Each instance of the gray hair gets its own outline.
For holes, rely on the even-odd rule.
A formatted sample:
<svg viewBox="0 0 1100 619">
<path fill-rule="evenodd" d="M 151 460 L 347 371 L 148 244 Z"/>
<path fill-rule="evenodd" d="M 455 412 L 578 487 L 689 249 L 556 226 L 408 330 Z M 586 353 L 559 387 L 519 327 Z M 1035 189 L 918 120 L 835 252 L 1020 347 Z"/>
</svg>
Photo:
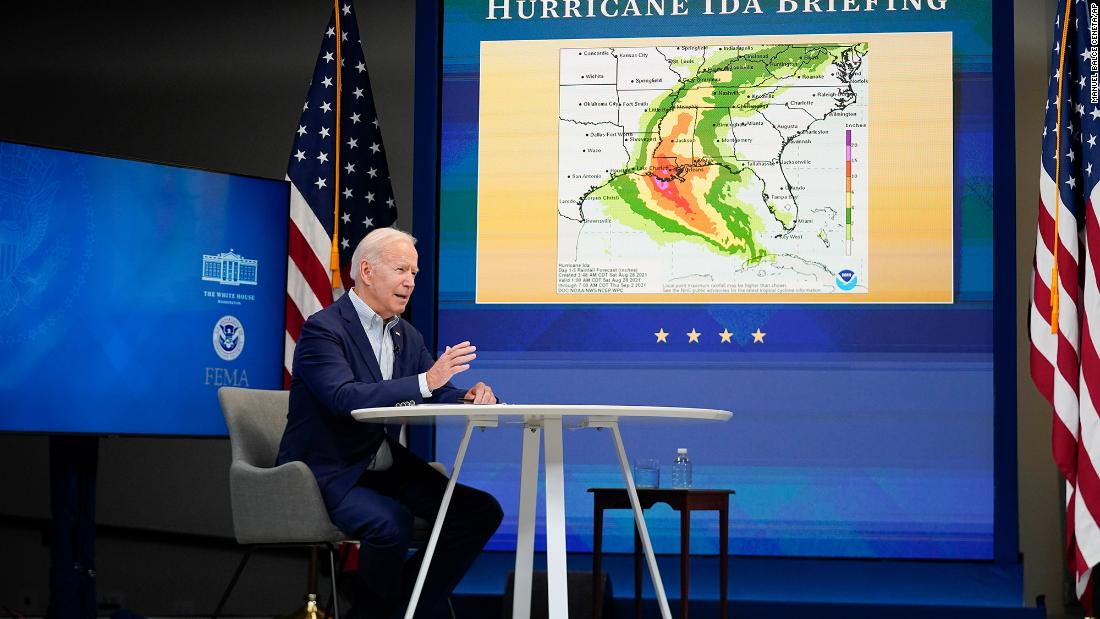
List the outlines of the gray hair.
<svg viewBox="0 0 1100 619">
<path fill-rule="evenodd" d="M 394 241 L 405 240 L 415 245 L 416 239 L 409 233 L 393 227 L 381 227 L 369 232 L 359 243 L 353 253 L 351 262 L 350 273 L 352 280 L 356 280 L 360 269 L 359 265 L 365 260 L 372 265 L 376 265 L 380 259 L 383 248 Z"/>
</svg>

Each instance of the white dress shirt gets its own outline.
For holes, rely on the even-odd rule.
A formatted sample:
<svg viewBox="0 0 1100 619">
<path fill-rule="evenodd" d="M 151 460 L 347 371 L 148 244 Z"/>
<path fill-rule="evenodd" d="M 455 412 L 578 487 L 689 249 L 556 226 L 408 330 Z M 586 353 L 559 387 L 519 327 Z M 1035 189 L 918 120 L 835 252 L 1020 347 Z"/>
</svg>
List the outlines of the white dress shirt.
<svg viewBox="0 0 1100 619">
<path fill-rule="evenodd" d="M 351 289 L 348 293 L 379 365 L 383 380 L 392 379 L 395 354 L 392 331 L 400 321 L 400 317 L 395 316 L 388 320 L 384 320 L 375 312 Z M 392 454 L 388 443 L 383 441 L 379 447 L 372 462 L 368 465 L 367 470 L 380 471 L 389 469 L 392 465 Z M 432 393 L 428 386 L 425 372 L 418 375 L 418 381 L 421 394 L 424 398 L 431 397 Z M 402 426 L 402 440 L 406 430 Z"/>
</svg>

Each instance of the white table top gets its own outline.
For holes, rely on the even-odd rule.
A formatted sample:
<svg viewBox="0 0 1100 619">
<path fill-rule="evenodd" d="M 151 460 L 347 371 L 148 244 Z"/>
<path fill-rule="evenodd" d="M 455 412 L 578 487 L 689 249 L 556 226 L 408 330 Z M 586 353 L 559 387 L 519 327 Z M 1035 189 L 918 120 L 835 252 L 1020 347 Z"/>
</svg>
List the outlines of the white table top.
<svg viewBox="0 0 1100 619">
<path fill-rule="evenodd" d="M 645 418 L 654 419 L 727 421 L 733 413 L 724 410 L 696 408 L 645 406 L 541 404 L 502 404 L 484 405 L 462 404 L 423 404 L 412 406 L 365 408 L 352 411 L 352 416 L 357 420 L 367 422 L 384 422 L 389 419 L 401 418 L 410 423 L 432 423 L 436 417 L 461 417 L 496 418 L 506 422 L 508 417 L 520 421 L 547 417 L 580 418 L 574 421 L 595 418 L 605 419 L 614 418 Z"/>
</svg>

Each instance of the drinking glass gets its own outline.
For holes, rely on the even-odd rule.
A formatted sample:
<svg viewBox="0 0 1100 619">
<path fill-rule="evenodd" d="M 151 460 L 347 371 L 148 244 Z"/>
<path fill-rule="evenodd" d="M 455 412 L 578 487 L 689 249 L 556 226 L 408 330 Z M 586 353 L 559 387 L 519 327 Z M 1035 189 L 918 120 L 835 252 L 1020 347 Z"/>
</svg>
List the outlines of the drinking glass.
<svg viewBox="0 0 1100 619">
<path fill-rule="evenodd" d="M 660 484 L 660 471 L 659 460 L 652 458 L 640 458 L 635 460 L 634 465 L 633 474 L 636 488 L 658 488 Z"/>
</svg>

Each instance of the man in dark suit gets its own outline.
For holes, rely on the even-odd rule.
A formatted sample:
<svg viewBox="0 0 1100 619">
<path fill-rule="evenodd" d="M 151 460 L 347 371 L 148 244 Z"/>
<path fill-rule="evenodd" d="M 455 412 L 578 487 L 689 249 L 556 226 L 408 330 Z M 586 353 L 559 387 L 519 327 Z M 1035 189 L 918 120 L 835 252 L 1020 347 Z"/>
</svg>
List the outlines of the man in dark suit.
<svg viewBox="0 0 1100 619">
<path fill-rule="evenodd" d="M 314 473 L 334 525 L 361 542 L 356 593 L 351 616 L 389 619 L 400 614 L 410 594 L 421 560 L 421 552 L 406 562 L 414 515 L 433 520 L 446 487 L 447 478 L 402 446 L 379 425 L 354 421 L 350 413 L 354 409 L 426 402 L 490 404 L 497 402 L 491 387 L 479 382 L 467 391 L 450 384 L 451 377 L 469 368 L 477 353 L 468 341 L 450 347 L 435 361 L 425 347 L 421 333 L 400 319 L 415 285 L 417 254 L 412 236 L 390 227 L 370 232 L 354 251 L 351 269 L 355 287 L 330 306 L 312 315 L 303 325 L 294 354 L 288 419 L 277 462 L 304 461 Z M 485 492 L 459 484 L 455 489 L 416 614 L 417 618 L 443 616 L 447 598 L 502 520 L 499 502 Z"/>
</svg>

